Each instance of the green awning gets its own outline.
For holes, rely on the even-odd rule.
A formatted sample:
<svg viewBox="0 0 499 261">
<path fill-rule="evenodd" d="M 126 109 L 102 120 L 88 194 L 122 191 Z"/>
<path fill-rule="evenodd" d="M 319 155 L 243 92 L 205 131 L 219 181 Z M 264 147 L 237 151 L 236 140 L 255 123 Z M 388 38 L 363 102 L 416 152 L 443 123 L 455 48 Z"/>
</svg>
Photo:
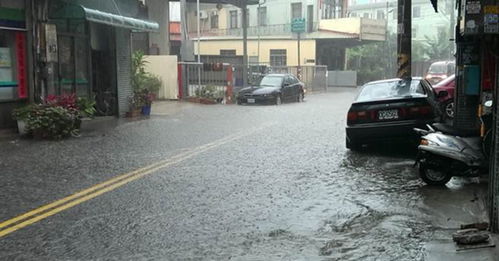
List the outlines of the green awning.
<svg viewBox="0 0 499 261">
<path fill-rule="evenodd" d="M 84 5 L 69 4 L 65 4 L 64 7 L 56 10 L 49 16 L 52 18 L 62 18 L 67 19 L 82 18 L 92 22 L 123 28 L 125 28 L 137 31 L 158 31 L 159 27 L 158 23 L 125 16 L 120 15 L 102 11 L 85 7 Z"/>
</svg>

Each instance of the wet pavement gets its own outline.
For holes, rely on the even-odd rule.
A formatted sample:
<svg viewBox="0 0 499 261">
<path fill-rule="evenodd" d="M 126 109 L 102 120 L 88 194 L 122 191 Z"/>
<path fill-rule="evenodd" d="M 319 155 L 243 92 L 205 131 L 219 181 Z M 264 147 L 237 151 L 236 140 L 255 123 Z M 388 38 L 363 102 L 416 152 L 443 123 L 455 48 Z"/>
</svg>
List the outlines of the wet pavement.
<svg viewBox="0 0 499 261">
<path fill-rule="evenodd" d="M 21 140 L 0 141 L 0 164 L 2 183 L 0 194 L 0 221 L 6 220 L 114 177 L 168 158 L 179 159 L 123 186 L 55 214 L 0 238 L 0 260 L 304 260 L 431 260 L 442 244 L 448 248 L 449 235 L 462 223 L 482 221 L 487 217 L 480 199 L 487 185 L 474 180 L 454 180 L 445 188 L 426 187 L 419 179 L 413 166 L 415 150 L 406 144 L 384 144 L 358 153 L 345 149 L 344 131 L 346 111 L 356 92 L 352 89 L 337 89 L 328 93 L 311 95 L 302 103 L 291 103 L 280 106 L 174 105 L 174 113 L 162 110 L 173 106 L 161 104 L 150 119 L 130 121 L 111 121 L 108 128 L 87 129 L 81 137 L 57 142 Z M 177 155 L 190 155 L 181 159 Z"/>
</svg>

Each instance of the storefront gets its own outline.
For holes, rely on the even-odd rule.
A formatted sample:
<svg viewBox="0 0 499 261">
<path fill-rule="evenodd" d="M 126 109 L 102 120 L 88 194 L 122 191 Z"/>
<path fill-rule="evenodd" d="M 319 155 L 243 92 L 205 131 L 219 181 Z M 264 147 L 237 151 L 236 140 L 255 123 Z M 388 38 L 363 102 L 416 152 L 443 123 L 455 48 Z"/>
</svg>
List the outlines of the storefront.
<svg viewBox="0 0 499 261">
<path fill-rule="evenodd" d="M 130 83 L 131 49 L 131 30 L 145 32 L 158 30 L 158 23 L 133 18 L 134 12 L 138 12 L 138 5 L 131 5 L 131 1 L 126 0 L 116 1 L 116 4 L 107 5 L 105 1 L 52 1 L 49 12 L 48 23 L 55 25 L 57 42 L 57 57 L 56 62 L 47 65 L 54 68 L 53 73 L 47 83 L 47 94 L 61 94 L 74 93 L 78 96 L 97 100 L 97 108 L 101 115 L 123 115 L 128 108 L 128 98 L 132 93 Z"/>
<path fill-rule="evenodd" d="M 11 116 L 11 110 L 28 99 L 28 64 L 27 60 L 28 54 L 27 39 L 26 6 L 24 1 L 18 0 L 0 0 L 0 127 L 13 126 L 14 123 Z"/>
</svg>

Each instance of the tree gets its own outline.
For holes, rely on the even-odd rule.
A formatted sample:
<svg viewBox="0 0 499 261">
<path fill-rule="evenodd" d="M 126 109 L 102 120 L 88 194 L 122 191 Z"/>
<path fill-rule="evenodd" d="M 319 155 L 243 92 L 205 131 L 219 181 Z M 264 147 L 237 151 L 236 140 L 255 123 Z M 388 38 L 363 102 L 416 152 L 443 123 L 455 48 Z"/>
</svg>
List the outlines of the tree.
<svg viewBox="0 0 499 261">
<path fill-rule="evenodd" d="M 363 84 L 370 81 L 395 77 L 397 68 L 396 41 L 396 34 L 389 34 L 386 41 L 373 43 L 355 47 L 347 50 L 348 64 L 348 68 L 351 70 L 357 70 L 358 84 Z"/>
<path fill-rule="evenodd" d="M 445 60 L 449 58 L 449 53 L 453 48 L 451 41 L 449 41 L 449 32 L 445 30 L 440 30 L 436 36 L 432 37 L 425 36 L 424 49 L 424 55 L 427 60 Z"/>
</svg>

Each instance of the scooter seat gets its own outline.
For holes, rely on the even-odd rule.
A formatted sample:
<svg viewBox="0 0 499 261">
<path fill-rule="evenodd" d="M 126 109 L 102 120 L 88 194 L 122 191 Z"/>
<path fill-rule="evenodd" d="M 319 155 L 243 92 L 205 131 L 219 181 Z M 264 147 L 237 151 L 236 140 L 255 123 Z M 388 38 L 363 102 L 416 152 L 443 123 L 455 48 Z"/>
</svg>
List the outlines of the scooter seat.
<svg viewBox="0 0 499 261">
<path fill-rule="evenodd" d="M 478 131 L 464 130 L 460 130 L 456 129 L 451 126 L 444 124 L 440 123 L 436 123 L 432 125 L 432 126 L 439 131 L 443 132 L 443 133 L 455 136 L 464 137 L 474 137 L 479 136 L 479 132 Z"/>
</svg>

